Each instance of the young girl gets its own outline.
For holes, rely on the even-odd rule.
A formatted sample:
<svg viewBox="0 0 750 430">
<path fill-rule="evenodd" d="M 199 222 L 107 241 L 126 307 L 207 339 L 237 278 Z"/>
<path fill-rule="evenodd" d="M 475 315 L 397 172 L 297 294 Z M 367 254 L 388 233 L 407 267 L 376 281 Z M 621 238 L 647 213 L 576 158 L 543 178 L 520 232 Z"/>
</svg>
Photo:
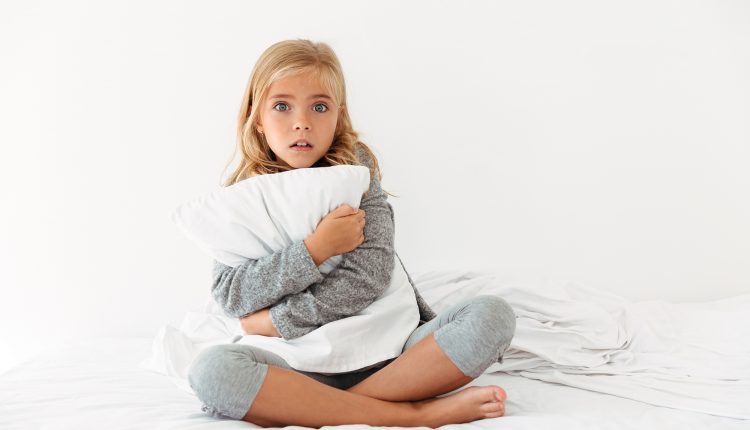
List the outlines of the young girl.
<svg viewBox="0 0 750 430">
<path fill-rule="evenodd" d="M 245 333 L 294 339 L 323 325 L 361 312 L 387 288 L 394 265 L 394 214 L 380 183 L 381 175 L 376 157 L 366 145 L 358 140 L 347 111 L 344 77 L 337 57 L 328 45 L 304 40 L 288 40 L 271 45 L 261 56 L 253 69 L 240 109 L 238 125 L 238 146 L 243 158 L 225 186 L 255 175 L 276 173 L 292 169 L 350 164 L 367 165 L 371 172 L 371 183 L 357 211 L 345 204 L 328 213 L 310 236 L 263 258 L 248 261 L 234 268 L 215 261 L 212 295 L 228 316 L 239 318 Z M 502 357 L 516 331 L 515 313 L 503 298 L 491 295 L 477 296 L 454 305 L 438 315 L 427 305 L 409 276 L 419 307 L 420 321 L 398 357 L 347 373 L 327 374 L 295 370 L 277 354 L 253 346 L 234 343 L 210 346 L 197 355 L 189 370 L 188 380 L 209 415 L 241 419 L 264 427 L 294 425 L 318 428 L 325 425 L 364 424 L 376 426 L 439 426 L 504 415 L 505 391 L 497 385 L 468 387 L 449 396 L 435 398 L 471 382 Z M 325 277 L 317 267 L 331 256 L 343 254 L 343 260 Z"/>
</svg>

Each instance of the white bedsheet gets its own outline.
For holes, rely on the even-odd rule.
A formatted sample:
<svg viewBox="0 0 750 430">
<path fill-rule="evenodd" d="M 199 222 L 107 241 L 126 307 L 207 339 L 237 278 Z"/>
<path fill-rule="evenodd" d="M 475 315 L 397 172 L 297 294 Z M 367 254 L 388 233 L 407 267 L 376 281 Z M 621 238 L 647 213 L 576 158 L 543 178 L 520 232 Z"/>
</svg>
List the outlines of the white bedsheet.
<svg viewBox="0 0 750 430">
<path fill-rule="evenodd" d="M 54 430 L 189 429 L 244 429 L 261 427 L 242 421 L 212 418 L 201 411 L 201 402 L 192 395 L 176 388 L 170 380 L 162 375 L 139 368 L 138 362 L 151 352 L 152 338 L 101 338 L 83 341 L 41 354 L 33 360 L 19 365 L 0 376 L 0 430 Z M 500 385 L 507 393 L 506 416 L 441 427 L 451 430 L 485 429 L 524 430 L 633 430 L 696 429 L 748 430 L 750 421 L 741 420 L 656 406 L 624 398 L 498 372 L 482 375 L 468 386 Z M 366 425 L 324 426 L 323 429 L 344 428 L 352 430 L 365 430 L 374 428 Z M 408 428 L 390 427 L 399 430 Z"/>
<path fill-rule="evenodd" d="M 531 282 L 503 279 L 488 273 L 448 271 L 414 273 L 413 279 L 425 299 L 437 313 L 461 300 L 481 294 L 497 294 L 508 301 L 518 316 L 516 333 L 502 364 L 493 364 L 485 373 L 502 372 L 527 378 L 556 383 L 626 398 L 654 405 L 739 419 L 750 419 L 750 294 L 704 303 L 675 304 L 652 301 L 632 303 L 620 297 L 571 282 L 555 281 Z M 204 309 L 188 312 L 179 328 L 166 324 L 153 339 L 152 354 L 140 363 L 141 367 L 168 376 L 178 387 L 192 394 L 185 376 L 191 360 L 201 349 L 214 344 L 231 342 L 237 328 L 236 320 L 216 315 L 215 304 L 208 300 Z"/>
<path fill-rule="evenodd" d="M 482 294 L 498 294 L 510 303 L 518 317 L 516 334 L 502 364 L 493 364 L 486 372 L 502 371 L 511 374 L 619 396 L 656 405 L 735 418 L 750 419 L 750 294 L 710 302 L 677 304 L 658 301 L 630 302 L 621 297 L 571 282 L 549 281 L 534 283 L 500 279 L 490 274 L 461 276 L 448 272 L 434 272 L 420 278 L 419 289 L 437 312 L 462 298 Z"/>
</svg>

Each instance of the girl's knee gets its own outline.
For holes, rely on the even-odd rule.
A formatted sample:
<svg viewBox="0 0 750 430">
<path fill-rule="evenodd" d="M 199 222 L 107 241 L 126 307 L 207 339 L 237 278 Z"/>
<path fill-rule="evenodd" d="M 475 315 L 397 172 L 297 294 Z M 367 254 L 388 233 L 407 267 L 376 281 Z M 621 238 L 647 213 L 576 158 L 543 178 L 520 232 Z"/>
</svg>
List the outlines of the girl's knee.
<svg viewBox="0 0 750 430">
<path fill-rule="evenodd" d="M 248 345 L 226 344 L 221 344 L 208 347 L 200 352 L 194 359 L 189 367 L 187 377 L 189 384 L 197 395 L 207 390 L 214 391 L 224 386 L 228 379 L 236 378 L 237 374 L 249 366 L 258 366 L 258 358 L 253 347 Z"/>
<path fill-rule="evenodd" d="M 228 358 L 227 357 L 226 345 L 215 345 L 202 350 L 199 354 L 195 356 L 188 369 L 187 378 L 190 386 L 197 393 L 201 388 L 205 386 L 207 381 L 214 377 L 211 375 L 218 369 L 223 368 Z"/>
<path fill-rule="evenodd" d="M 506 300 L 496 295 L 480 295 L 473 298 L 472 306 L 478 308 L 482 319 L 488 322 L 494 332 L 503 334 L 506 341 L 512 338 L 516 329 L 516 316 L 512 308 Z"/>
</svg>

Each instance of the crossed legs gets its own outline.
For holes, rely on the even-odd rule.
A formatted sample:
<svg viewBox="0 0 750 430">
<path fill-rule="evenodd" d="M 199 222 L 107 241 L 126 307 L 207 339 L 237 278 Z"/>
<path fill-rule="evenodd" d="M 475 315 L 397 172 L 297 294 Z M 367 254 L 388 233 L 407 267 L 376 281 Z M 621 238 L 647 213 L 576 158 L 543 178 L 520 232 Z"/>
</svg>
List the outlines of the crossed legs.
<svg viewBox="0 0 750 430">
<path fill-rule="evenodd" d="M 443 400 L 433 398 L 465 385 L 481 374 L 507 347 L 515 329 L 515 317 L 507 303 L 495 296 L 479 296 L 453 306 L 437 317 L 416 329 L 407 342 L 401 355 L 365 379 L 346 389 L 340 389 L 321 382 L 296 370 L 279 365 L 255 363 L 253 379 L 263 382 L 249 395 L 252 400 L 242 419 L 266 427 L 297 425 L 312 427 L 359 423 L 377 426 L 436 426 L 504 415 L 504 400 L 508 395 L 498 386 L 470 387 Z M 241 406 L 249 394 L 228 389 L 231 393 L 221 395 L 234 401 L 223 401 L 224 412 L 244 410 Z M 200 380 L 201 373 L 211 375 L 198 369 L 191 382 Z M 227 380 L 224 385 L 232 385 L 232 380 Z M 437 401 L 441 401 L 440 408 L 435 408 Z"/>
</svg>

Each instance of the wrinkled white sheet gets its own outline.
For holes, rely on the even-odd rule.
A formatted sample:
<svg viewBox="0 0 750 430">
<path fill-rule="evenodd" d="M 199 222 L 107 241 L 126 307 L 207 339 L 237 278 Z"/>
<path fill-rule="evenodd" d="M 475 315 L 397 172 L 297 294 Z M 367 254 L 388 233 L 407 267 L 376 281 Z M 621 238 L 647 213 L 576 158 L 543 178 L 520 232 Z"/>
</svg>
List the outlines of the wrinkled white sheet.
<svg viewBox="0 0 750 430">
<path fill-rule="evenodd" d="M 660 301 L 631 302 L 612 294 L 567 281 L 524 282 L 499 278 L 490 274 L 457 275 L 449 272 L 433 272 L 420 276 L 417 286 L 437 312 L 464 298 L 482 294 L 498 295 L 508 301 L 518 316 L 516 334 L 502 364 L 495 363 L 484 373 L 501 372 L 619 396 L 656 405 L 735 418 L 750 419 L 750 294 L 702 303 L 671 303 Z"/>
<path fill-rule="evenodd" d="M 615 295 L 567 281 L 525 282 L 503 279 L 487 273 L 448 271 L 431 271 L 413 274 L 412 278 L 425 299 L 438 312 L 464 299 L 481 294 L 496 294 L 509 302 L 518 317 L 516 333 L 502 364 L 494 363 L 484 374 L 500 372 L 609 394 L 654 405 L 738 419 L 750 419 L 750 294 L 710 302 L 677 304 L 656 301 L 630 302 Z M 186 381 L 186 373 L 192 358 L 202 349 L 213 344 L 230 342 L 237 331 L 236 321 L 216 314 L 215 305 L 208 301 L 204 309 L 188 312 L 179 328 L 167 325 L 154 338 L 151 356 L 140 363 L 141 367 L 169 376 L 178 387 L 193 393 Z"/>
</svg>

